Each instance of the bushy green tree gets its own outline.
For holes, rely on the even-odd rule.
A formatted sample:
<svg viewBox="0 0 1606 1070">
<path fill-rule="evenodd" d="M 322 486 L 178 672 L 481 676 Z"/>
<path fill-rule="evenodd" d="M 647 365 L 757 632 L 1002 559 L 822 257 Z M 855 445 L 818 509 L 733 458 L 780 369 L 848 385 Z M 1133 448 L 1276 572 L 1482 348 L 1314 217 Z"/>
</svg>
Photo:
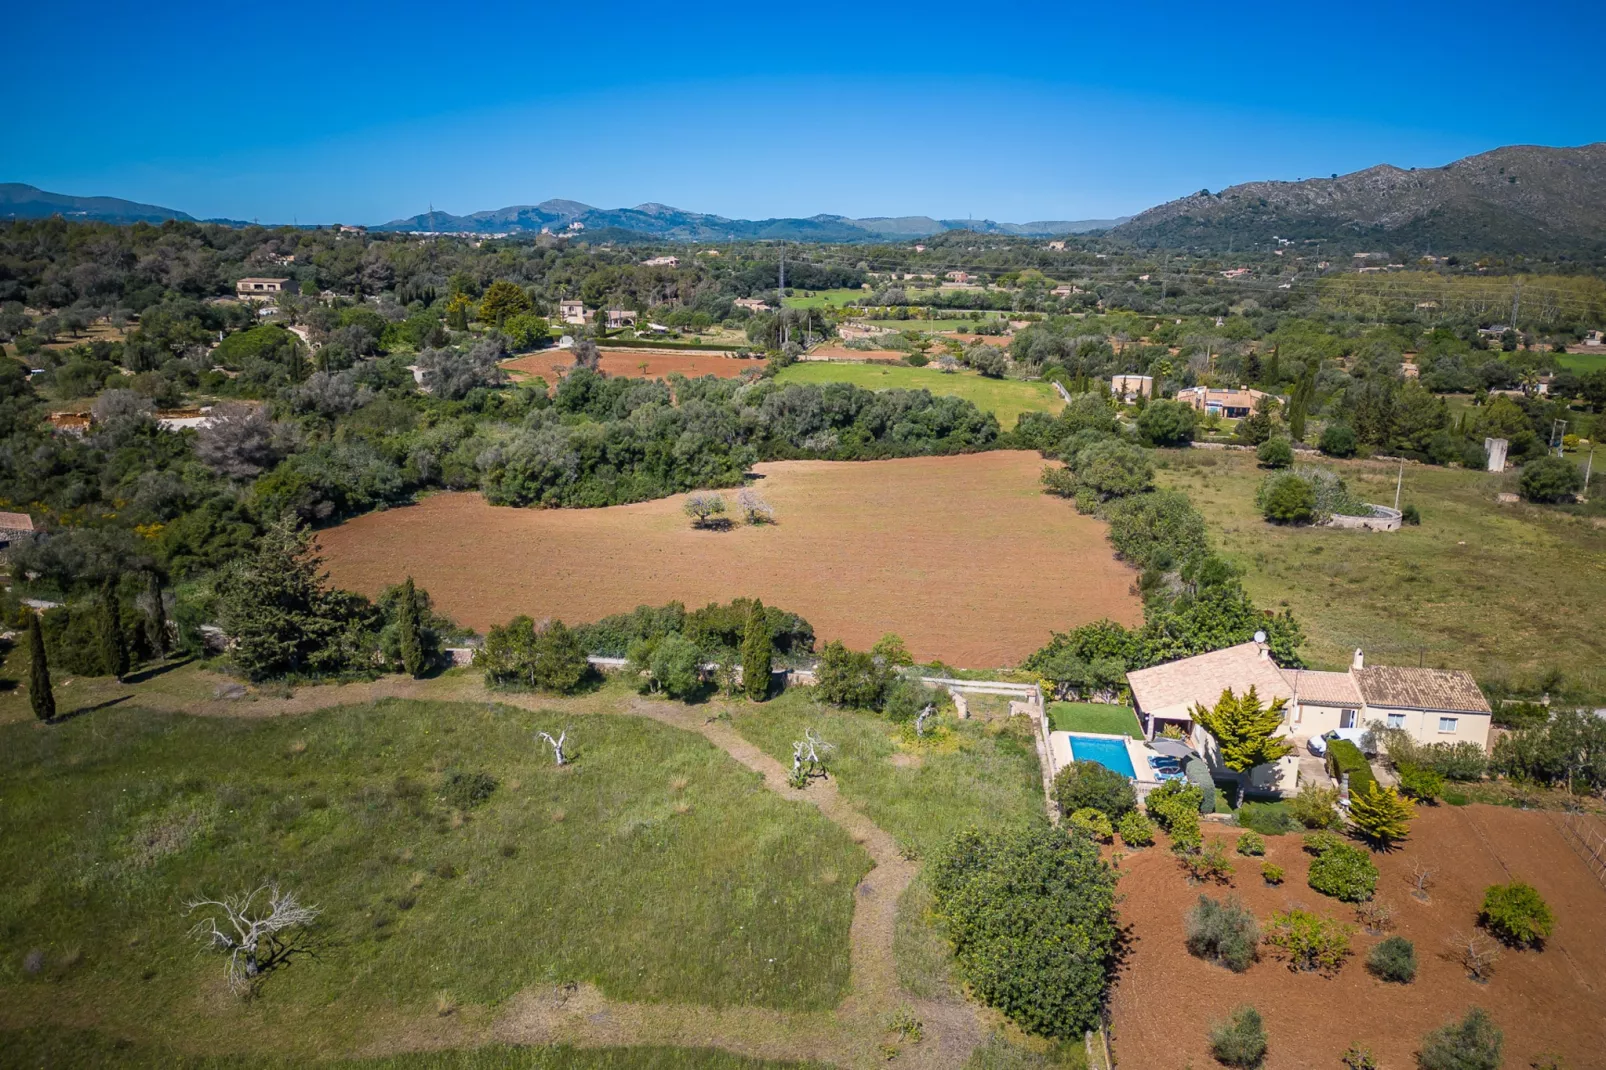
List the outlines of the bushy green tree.
<svg viewBox="0 0 1606 1070">
<path fill-rule="evenodd" d="M 1145 847 L 1153 844 L 1155 835 L 1154 824 L 1140 812 L 1135 809 L 1121 816 L 1116 825 L 1116 830 L 1124 844 L 1129 847 Z"/>
<path fill-rule="evenodd" d="M 1472 1008 L 1460 1022 L 1452 1022 L 1425 1035 L 1417 1055 L 1418 1070 L 1500 1070 L 1502 1065 L 1503 1033 L 1482 1008 Z"/>
<path fill-rule="evenodd" d="M 771 635 L 762 602 L 757 600 L 749 612 L 742 643 L 741 656 L 743 675 L 743 689 L 747 697 L 754 701 L 763 701 L 768 695 L 771 679 L 773 649 Z"/>
<path fill-rule="evenodd" d="M 1279 437 L 1268 439 L 1260 444 L 1256 451 L 1257 459 L 1261 466 L 1273 469 L 1286 468 L 1293 464 L 1294 456 L 1289 440 Z"/>
<path fill-rule="evenodd" d="M 1538 503 L 1554 503 L 1568 500 L 1583 489 L 1583 474 L 1576 464 L 1562 457 L 1546 456 L 1523 464 L 1519 478 L 1519 491 L 1526 500 Z"/>
<path fill-rule="evenodd" d="M 671 633 L 656 644 L 648 661 L 650 686 L 673 698 L 684 699 L 691 697 L 702 686 L 701 667 L 701 654 L 696 644 L 678 633 Z"/>
<path fill-rule="evenodd" d="M 822 650 L 816 671 L 817 689 L 822 698 L 835 705 L 852 708 L 879 709 L 883 703 L 885 691 L 891 674 L 868 653 L 851 651 L 838 640 L 831 640 Z"/>
<path fill-rule="evenodd" d="M 1051 1037 L 1078 1037 L 1097 1024 L 1107 988 L 1117 936 L 1114 912 L 1115 876 L 1093 841 L 1061 827 L 1040 824 L 1021 828 L 966 830 L 951 842 L 933 867 L 932 884 L 938 910 L 946 922 L 961 973 L 975 994 L 1029 1032 Z"/>
<path fill-rule="evenodd" d="M 1283 724 L 1286 700 L 1276 697 L 1269 706 L 1263 706 L 1255 686 L 1251 685 L 1242 696 L 1238 696 L 1229 688 L 1224 690 L 1213 709 L 1196 703 L 1192 718 L 1212 734 L 1220 745 L 1223 764 L 1232 771 L 1246 773 L 1258 766 L 1276 761 L 1293 751 L 1293 745 L 1276 734 Z"/>
<path fill-rule="evenodd" d="M 29 694 L 31 710 L 40 721 L 51 722 L 56 716 L 56 706 L 41 623 L 37 614 L 29 611 L 27 625 L 30 665 Z"/>
<path fill-rule="evenodd" d="M 1135 791 L 1129 779 L 1097 762 L 1079 760 L 1071 763 L 1061 769 L 1054 778 L 1052 792 L 1055 801 L 1065 815 L 1089 808 L 1102 812 L 1113 821 L 1134 810 L 1137 804 Z"/>
<path fill-rule="evenodd" d="M 1155 446 L 1172 447 L 1187 445 L 1193 441 L 1196 425 L 1196 411 L 1184 402 L 1161 400 L 1147 404 L 1137 418 L 1138 429 L 1146 441 Z"/>
<path fill-rule="evenodd" d="M 1257 494 L 1257 505 L 1265 518 L 1275 523 L 1298 524 L 1308 524 L 1316 517 L 1317 497 L 1315 488 L 1306 480 L 1291 472 L 1284 472 L 1267 477 Z"/>
<path fill-rule="evenodd" d="M 1332 837 L 1309 866 L 1308 883 L 1312 889 L 1345 902 L 1363 902 L 1372 898 L 1378 879 L 1378 871 L 1365 851 Z"/>
<path fill-rule="evenodd" d="M 1409 985 L 1416 977 L 1417 961 L 1414 946 L 1409 939 L 1399 936 L 1392 936 L 1377 944 L 1368 955 L 1367 964 L 1368 970 L 1384 981 Z"/>
<path fill-rule="evenodd" d="M 1538 947 L 1552 934 L 1554 926 L 1553 912 L 1538 891 L 1527 883 L 1517 881 L 1507 884 L 1489 886 L 1486 890 L 1479 915 L 1479 922 L 1499 939 L 1511 945 Z"/>
<path fill-rule="evenodd" d="M 1415 817 L 1414 807 L 1394 787 L 1384 788 L 1374 781 L 1363 792 L 1351 792 L 1350 817 L 1360 835 L 1375 845 L 1386 848 L 1407 837 L 1411 820 Z"/>
<path fill-rule="evenodd" d="M 1328 425 L 1324 430 L 1319 445 L 1321 452 L 1329 456 L 1345 458 L 1354 456 L 1358 448 L 1357 436 L 1354 430 L 1346 424 L 1336 423 Z"/>
<path fill-rule="evenodd" d="M 481 649 L 476 652 L 474 663 L 484 674 L 487 685 L 513 685 L 563 693 L 575 691 L 590 675 L 590 666 L 578 637 L 560 621 L 552 621 L 538 629 L 530 617 L 522 615 L 504 625 L 491 628 Z"/>
<path fill-rule="evenodd" d="M 533 307 L 530 298 L 520 286 L 505 280 L 496 280 L 487 288 L 479 304 L 478 317 L 483 322 L 501 327 L 508 317 L 527 312 Z"/>
</svg>

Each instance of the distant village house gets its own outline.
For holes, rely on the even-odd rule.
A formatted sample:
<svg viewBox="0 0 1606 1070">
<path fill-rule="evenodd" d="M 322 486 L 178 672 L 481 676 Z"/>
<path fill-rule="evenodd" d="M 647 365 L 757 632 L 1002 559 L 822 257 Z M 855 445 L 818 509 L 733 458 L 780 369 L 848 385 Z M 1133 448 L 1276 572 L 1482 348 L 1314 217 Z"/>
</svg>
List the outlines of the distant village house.
<svg viewBox="0 0 1606 1070">
<path fill-rule="evenodd" d="M 25 513 L 11 512 L 0 512 L 0 560 L 4 560 L 13 546 L 30 540 L 34 537 L 35 529 L 31 516 Z"/>
<path fill-rule="evenodd" d="M 1202 413 L 1214 413 L 1233 419 L 1239 419 L 1251 415 L 1260 401 L 1271 396 L 1263 391 L 1247 388 L 1211 388 L 1196 386 L 1179 391 L 1175 398 Z"/>
<path fill-rule="evenodd" d="M 624 309 L 609 309 L 606 313 L 606 321 L 608 329 L 620 329 L 626 327 L 635 327 L 638 313 L 634 310 Z"/>
<path fill-rule="evenodd" d="M 1153 378 L 1145 375 L 1120 374 L 1111 377 L 1111 393 L 1129 403 L 1133 402 L 1139 397 L 1153 397 Z"/>
<path fill-rule="evenodd" d="M 586 314 L 583 302 L 579 300 L 559 300 L 559 316 L 562 322 L 568 324 L 583 325 L 586 321 Z"/>
<path fill-rule="evenodd" d="M 643 261 L 642 266 L 653 266 L 678 267 L 679 261 L 678 257 L 674 256 L 658 256 Z"/>
<path fill-rule="evenodd" d="M 285 278 L 252 278 L 241 278 L 236 285 L 236 296 L 241 299 L 272 299 L 283 293 L 290 292 L 293 280 Z"/>
<path fill-rule="evenodd" d="M 733 303 L 735 307 L 745 309 L 755 314 L 771 311 L 771 306 L 761 299 L 757 298 L 737 298 Z"/>
</svg>

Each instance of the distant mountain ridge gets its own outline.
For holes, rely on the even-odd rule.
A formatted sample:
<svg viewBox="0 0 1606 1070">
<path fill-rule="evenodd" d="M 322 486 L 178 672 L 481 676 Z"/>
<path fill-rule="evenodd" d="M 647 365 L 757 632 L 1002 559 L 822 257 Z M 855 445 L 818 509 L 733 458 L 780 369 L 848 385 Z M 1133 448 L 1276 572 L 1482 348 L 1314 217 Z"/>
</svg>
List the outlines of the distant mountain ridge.
<svg viewBox="0 0 1606 1070">
<path fill-rule="evenodd" d="M 47 218 L 60 213 L 64 218 L 119 223 L 149 222 L 158 223 L 171 219 L 194 222 L 194 217 L 172 209 L 105 196 L 83 197 L 51 193 L 30 185 L 18 183 L 0 183 L 0 218 L 34 219 Z"/>
<path fill-rule="evenodd" d="M 1112 229 L 1111 237 L 1153 247 L 1248 248 L 1252 243 L 1269 244 L 1274 237 L 1377 244 L 1414 250 L 1507 252 L 1606 251 L 1606 141 L 1573 148 L 1509 146 L 1461 159 L 1439 168 L 1404 169 L 1384 164 L 1334 178 L 1243 183 L 1215 193 L 1203 191 L 1146 210 Z"/>
<path fill-rule="evenodd" d="M 632 208 L 600 209 L 574 201 L 553 199 L 534 205 L 520 205 L 462 215 L 435 210 L 386 223 L 369 229 L 394 232 L 538 233 L 544 229 L 556 233 L 566 232 L 577 222 L 582 233 L 621 232 L 628 235 L 671 241 L 751 240 L 770 239 L 833 242 L 912 239 L 958 230 L 1026 236 L 1046 236 L 1106 229 L 1125 220 L 1039 221 L 1019 224 L 982 220 L 940 220 L 925 216 L 853 218 L 826 213 L 804 218 L 737 219 L 688 211 L 650 201 Z"/>
</svg>

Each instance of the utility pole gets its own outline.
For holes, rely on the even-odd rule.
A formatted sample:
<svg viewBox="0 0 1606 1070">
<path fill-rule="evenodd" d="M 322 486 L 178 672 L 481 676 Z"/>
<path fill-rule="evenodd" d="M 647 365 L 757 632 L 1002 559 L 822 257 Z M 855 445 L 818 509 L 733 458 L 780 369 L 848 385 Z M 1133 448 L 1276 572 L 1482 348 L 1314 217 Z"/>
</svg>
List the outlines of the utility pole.
<svg viewBox="0 0 1606 1070">
<path fill-rule="evenodd" d="M 782 321 L 782 338 L 783 348 L 789 341 L 789 329 L 784 316 L 785 267 L 784 250 L 784 244 L 780 249 L 779 269 L 779 281 L 777 298 L 777 311 Z"/>
<path fill-rule="evenodd" d="M 1592 445 L 1586 464 L 1586 469 L 1584 477 L 1583 491 L 1586 499 L 1589 493 L 1589 486 L 1592 470 L 1593 454 L 1596 448 Z"/>
<path fill-rule="evenodd" d="M 1511 327 L 1513 331 L 1518 331 L 1518 319 L 1520 300 L 1521 281 L 1520 277 L 1516 279 L 1513 296 L 1511 319 Z"/>
<path fill-rule="evenodd" d="M 1397 485 L 1394 506 L 1395 511 L 1399 511 L 1403 481 L 1403 459 L 1401 460 L 1397 479 Z"/>
</svg>

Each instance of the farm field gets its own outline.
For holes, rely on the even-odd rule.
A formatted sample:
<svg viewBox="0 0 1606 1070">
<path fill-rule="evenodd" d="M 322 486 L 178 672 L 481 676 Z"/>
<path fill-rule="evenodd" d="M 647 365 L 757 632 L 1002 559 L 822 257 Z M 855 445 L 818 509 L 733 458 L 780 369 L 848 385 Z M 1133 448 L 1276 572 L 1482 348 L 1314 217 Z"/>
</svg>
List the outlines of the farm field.
<svg viewBox="0 0 1606 1070">
<path fill-rule="evenodd" d="M 1168 466 L 1158 473 L 1160 484 L 1186 491 L 1205 516 L 1214 539 L 1246 572 L 1245 585 L 1263 607 L 1291 606 L 1307 634 L 1306 656 L 1316 668 L 1342 669 L 1360 646 L 1371 663 L 1468 669 L 1481 680 L 1534 683 L 1552 669 L 1563 673 L 1561 692 L 1582 691 L 1587 697 L 1606 698 L 1606 632 L 1592 624 L 1606 595 L 1606 527 L 1600 520 L 1524 503 L 1499 504 L 1494 495 L 1515 489 L 1516 473 L 1494 474 L 1407 464 L 1401 501 L 1418 506 L 1423 523 L 1390 534 L 1274 526 L 1261 519 L 1252 502 L 1263 473 L 1249 451 L 1165 451 Z M 1392 504 L 1397 463 L 1323 460 L 1368 501 Z"/>
<path fill-rule="evenodd" d="M 934 394 L 962 397 L 996 416 L 1003 431 L 1012 429 L 1023 411 L 1059 412 L 1064 403 L 1049 383 L 1006 379 L 989 379 L 967 369 L 948 374 L 931 367 L 895 366 L 826 362 L 802 362 L 784 368 L 777 378 L 782 382 L 817 383 L 843 381 L 868 389 L 925 389 Z"/>
<path fill-rule="evenodd" d="M 1163 844 L 1126 854 L 1120 865 L 1121 920 L 1134 936 L 1112 997 L 1112 1045 L 1120 1065 L 1146 1067 L 1214 1066 L 1207 1049 L 1207 1031 L 1239 1005 L 1253 1004 L 1263 1016 L 1269 1041 L 1267 1070 L 1337 1066 L 1350 1043 L 1370 1048 L 1381 1067 L 1410 1067 L 1421 1036 L 1479 1005 L 1505 1033 L 1504 1066 L 1527 1067 L 1541 1053 L 1557 1053 L 1566 1067 L 1596 1066 L 1606 1041 L 1598 979 L 1606 968 L 1606 892 L 1562 838 L 1552 814 L 1487 806 L 1420 808 L 1409 840 L 1393 853 L 1372 855 L 1380 873 L 1376 897 L 1395 906 L 1395 933 L 1415 943 L 1419 972 L 1411 985 L 1387 984 L 1365 970 L 1366 953 L 1383 938 L 1358 929 L 1351 941 L 1353 953 L 1335 977 L 1290 970 L 1268 954 L 1238 975 L 1186 952 L 1184 914 L 1202 895 L 1238 897 L 1264 925 L 1271 913 L 1297 907 L 1348 923 L 1357 921 L 1352 908 L 1307 887 L 1309 860 L 1297 835 L 1268 836 L 1266 859 L 1286 869 L 1285 883 L 1271 888 L 1259 877 L 1259 859 L 1239 857 L 1231 848 L 1240 830 L 1206 822 L 1205 836 L 1223 841 L 1236 870 L 1230 887 L 1193 885 Z M 1543 951 L 1506 950 L 1486 983 L 1474 982 L 1448 954 L 1454 936 L 1472 932 L 1485 887 L 1515 879 L 1534 885 L 1556 913 L 1556 932 Z M 1427 903 L 1414 898 L 1408 882 L 1418 861 L 1434 870 Z"/>
<path fill-rule="evenodd" d="M 806 361 L 821 360 L 868 361 L 902 363 L 906 353 L 900 350 L 888 349 L 863 350 L 850 348 L 840 344 L 828 344 L 815 347 L 802 359 Z"/>
<path fill-rule="evenodd" d="M 835 289 L 799 293 L 783 298 L 784 308 L 840 308 L 853 302 L 867 297 L 869 292 L 861 288 L 841 288 Z"/>
<path fill-rule="evenodd" d="M 749 371 L 763 371 L 763 362 L 710 353 L 640 349 L 610 350 L 603 348 L 600 369 L 609 376 L 643 377 L 642 365 L 646 363 L 645 377 L 663 378 L 676 372 L 691 378 L 709 375 L 725 378 L 736 378 Z M 516 379 L 543 377 L 551 388 L 573 363 L 573 355 L 567 351 L 543 350 L 502 362 L 501 367 Z"/>
<path fill-rule="evenodd" d="M 1132 738 L 1142 738 L 1141 728 L 1132 707 L 1109 704 L 1073 702 L 1050 702 L 1047 710 L 1051 730 L 1128 736 Z"/>
<path fill-rule="evenodd" d="M 1557 355 L 1557 359 L 1561 366 L 1581 375 L 1606 368 L 1606 347 L 1578 347 L 1566 353 Z"/>
<path fill-rule="evenodd" d="M 620 687 L 584 712 L 477 703 L 388 701 L 267 719 L 192 717 L 129 706 L 89 713 L 49 728 L 23 721 L 0 726 L 8 831 L 1 844 L 0 1031 L 51 1022 L 189 1052 L 266 1052 L 301 1059 L 398 1048 L 395 1030 L 478 1044 L 493 1013 L 519 1014 L 521 992 L 570 981 L 625 1005 L 683 1004 L 790 1013 L 829 1012 L 847 993 L 855 885 L 872 864 L 864 849 L 816 808 L 786 800 L 706 738 L 645 716 L 615 716 L 640 700 Z M 188 935 L 183 903 L 192 897 L 236 892 L 278 878 L 324 909 L 317 955 L 270 976 L 255 1002 L 240 1003 L 223 988 L 224 956 L 201 951 Z M 535 729 L 568 729 L 575 762 L 560 770 L 532 740 Z M 484 784 L 454 782 L 454 773 L 490 777 Z"/>
<path fill-rule="evenodd" d="M 887 631 L 902 635 L 917 659 L 940 659 L 962 668 L 1015 665 L 1059 630 L 1106 616 L 1130 624 L 1142 620 L 1131 571 L 1111 554 L 1103 525 L 1040 493 L 1041 457 L 1021 450 L 867 462 L 794 461 L 759 464 L 755 486 L 776 510 L 777 524 L 722 532 L 691 529 L 679 498 L 584 511 L 493 508 L 475 493 L 436 494 L 413 506 L 368 515 L 319 533 L 334 582 L 371 595 L 411 574 L 445 614 L 480 631 L 520 614 L 577 622 L 677 599 L 691 606 L 753 595 L 807 617 L 822 641 L 837 638 L 864 650 Z"/>
<path fill-rule="evenodd" d="M 862 321 L 875 326 L 904 330 L 935 332 L 950 332 L 965 331 L 973 328 L 976 321 L 966 318 L 927 319 L 870 319 Z M 987 318 L 998 318 L 993 315 Z"/>
</svg>

